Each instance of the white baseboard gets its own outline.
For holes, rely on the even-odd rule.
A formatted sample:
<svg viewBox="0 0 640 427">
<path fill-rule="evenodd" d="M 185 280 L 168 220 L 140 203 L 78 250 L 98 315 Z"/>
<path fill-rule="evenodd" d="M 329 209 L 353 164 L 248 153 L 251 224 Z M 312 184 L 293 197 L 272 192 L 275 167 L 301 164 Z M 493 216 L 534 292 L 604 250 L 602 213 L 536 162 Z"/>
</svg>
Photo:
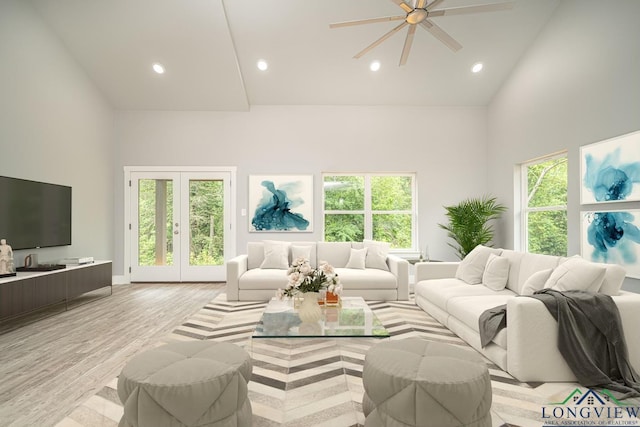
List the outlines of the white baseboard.
<svg viewBox="0 0 640 427">
<path fill-rule="evenodd" d="M 112 276 L 112 284 L 115 285 L 124 285 L 129 284 L 131 283 L 127 280 L 126 276 L 120 275 L 116 276 Z"/>
</svg>

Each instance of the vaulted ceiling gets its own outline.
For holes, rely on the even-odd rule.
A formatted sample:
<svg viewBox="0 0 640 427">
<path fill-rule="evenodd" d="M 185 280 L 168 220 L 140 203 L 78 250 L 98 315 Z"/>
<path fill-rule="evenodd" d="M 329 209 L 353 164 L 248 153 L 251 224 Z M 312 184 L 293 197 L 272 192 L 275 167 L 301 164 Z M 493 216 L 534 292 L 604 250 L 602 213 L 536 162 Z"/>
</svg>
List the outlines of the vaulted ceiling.
<svg viewBox="0 0 640 427">
<path fill-rule="evenodd" d="M 404 105 L 427 106 L 486 106 L 519 59 L 535 39 L 556 8 L 558 0 L 515 0 L 512 10 L 431 18 L 464 47 L 455 53 L 422 28 L 417 29 L 408 61 L 403 67 L 398 65 L 407 30 L 397 33 L 358 60 L 353 56 L 397 25 L 397 21 L 329 29 L 330 23 L 404 14 L 402 8 L 389 0 L 30 0 L 37 12 L 115 109 L 127 110 L 197 110 L 246 111 L 253 105 Z M 444 0 L 437 9 L 506 1 L 501 0 Z M 164 65 L 166 72 L 159 76 L 150 68 L 156 62 Z M 475 62 L 484 62 L 482 73 L 474 74 L 469 71 Z M 368 68 L 373 59 L 381 62 L 381 69 L 375 73 Z M 255 65 L 262 58 L 270 65 L 266 71 L 260 71 Z"/>
</svg>

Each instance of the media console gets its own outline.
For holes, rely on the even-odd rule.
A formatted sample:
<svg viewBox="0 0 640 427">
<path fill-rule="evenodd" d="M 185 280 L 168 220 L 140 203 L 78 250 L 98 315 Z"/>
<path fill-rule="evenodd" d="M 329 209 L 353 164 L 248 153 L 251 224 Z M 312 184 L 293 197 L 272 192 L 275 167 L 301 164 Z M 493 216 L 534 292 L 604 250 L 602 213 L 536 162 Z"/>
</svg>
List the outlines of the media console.
<svg viewBox="0 0 640 427">
<path fill-rule="evenodd" d="M 69 302 L 83 294 L 108 286 L 112 289 L 112 261 L 97 261 L 93 263 L 68 267 L 51 271 L 25 272 L 18 272 L 17 276 L 9 277 L 0 279 L 0 322 L 11 319 L 55 305 L 64 304 L 65 310 L 69 310 Z"/>
</svg>

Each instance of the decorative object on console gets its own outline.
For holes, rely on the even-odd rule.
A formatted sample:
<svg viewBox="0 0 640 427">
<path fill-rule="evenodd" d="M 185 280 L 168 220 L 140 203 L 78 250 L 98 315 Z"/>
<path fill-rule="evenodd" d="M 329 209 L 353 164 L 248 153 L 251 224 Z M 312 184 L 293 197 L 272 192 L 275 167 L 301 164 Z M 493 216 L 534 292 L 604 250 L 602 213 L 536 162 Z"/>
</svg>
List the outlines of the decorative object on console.
<svg viewBox="0 0 640 427">
<path fill-rule="evenodd" d="M 580 147 L 582 185 L 580 196 L 581 204 L 601 203 L 627 201 L 640 201 L 640 131 L 638 131 L 610 139 Z"/>
<path fill-rule="evenodd" d="M 438 224 L 440 228 L 444 229 L 448 232 L 448 236 L 454 240 L 455 245 L 449 243 L 449 246 L 455 249 L 459 258 L 462 259 L 478 245 L 486 245 L 492 240 L 494 232 L 492 226 L 487 223 L 492 220 L 499 218 L 502 213 L 506 210 L 506 207 L 498 203 L 496 197 L 490 197 L 485 195 L 481 198 L 471 198 L 464 200 L 457 205 L 449 206 L 445 206 L 446 214 L 449 219 L 449 223 L 445 225 Z"/>
<path fill-rule="evenodd" d="M 625 268 L 628 277 L 640 278 L 640 210 L 636 209 L 628 209 L 630 210 L 590 212 L 581 212 L 582 225 L 581 236 L 581 253 L 583 257 L 591 261 L 612 264 L 619 264 Z"/>
<path fill-rule="evenodd" d="M 35 268 L 39 266 L 38 258 L 38 254 L 33 253 L 26 256 L 24 260 L 24 267 L 29 268 Z"/>
<path fill-rule="evenodd" d="M 255 211 L 248 228 L 250 232 L 313 232 L 313 175 L 276 175 L 272 176 L 249 176 L 249 208 Z"/>
<path fill-rule="evenodd" d="M 16 275 L 14 264 L 12 247 L 8 243 L 7 245 L 6 239 L 0 239 L 0 277 L 7 277 Z"/>
</svg>

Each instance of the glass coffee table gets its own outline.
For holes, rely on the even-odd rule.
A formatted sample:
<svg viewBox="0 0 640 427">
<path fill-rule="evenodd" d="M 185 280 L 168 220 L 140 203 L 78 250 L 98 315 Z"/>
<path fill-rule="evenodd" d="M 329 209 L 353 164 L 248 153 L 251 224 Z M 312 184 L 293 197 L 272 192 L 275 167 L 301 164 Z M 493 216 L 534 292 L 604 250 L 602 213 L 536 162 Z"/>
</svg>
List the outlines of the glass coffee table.
<svg viewBox="0 0 640 427">
<path fill-rule="evenodd" d="M 275 338 L 311 338 L 315 337 L 338 338 L 390 338 L 389 333 L 366 303 L 362 297 L 342 297 L 340 307 L 322 307 L 322 318 L 316 322 L 302 322 L 291 300 L 280 300 L 272 298 L 266 308 L 252 335 L 252 339 Z"/>
</svg>

